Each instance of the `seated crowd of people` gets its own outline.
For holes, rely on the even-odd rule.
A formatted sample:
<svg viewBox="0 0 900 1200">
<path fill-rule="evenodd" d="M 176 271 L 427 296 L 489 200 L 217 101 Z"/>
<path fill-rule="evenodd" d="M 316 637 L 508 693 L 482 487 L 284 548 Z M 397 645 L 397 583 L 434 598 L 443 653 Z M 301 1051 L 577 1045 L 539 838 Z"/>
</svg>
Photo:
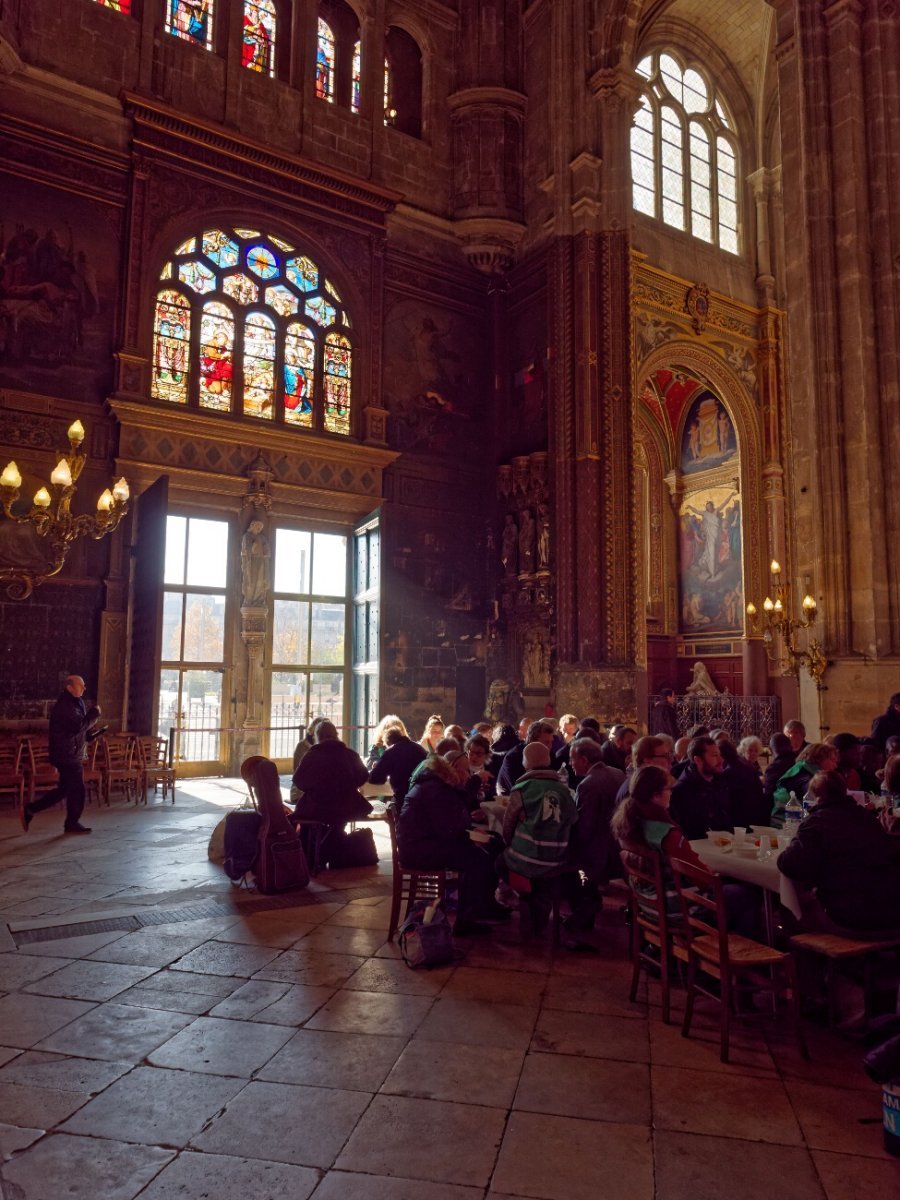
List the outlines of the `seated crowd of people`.
<svg viewBox="0 0 900 1200">
<path fill-rule="evenodd" d="M 801 927 L 879 937 L 900 927 L 900 839 L 893 810 L 900 802 L 900 695 L 896 696 L 871 740 L 842 732 L 821 743 L 808 743 L 803 725 L 793 720 L 770 739 L 767 766 L 762 741 L 748 736 L 736 746 L 726 731 L 695 727 L 677 741 L 669 732 L 642 736 L 630 726 L 614 725 L 605 733 L 593 717 L 523 720 L 518 727 L 479 722 L 467 729 L 433 714 L 416 742 L 397 715 L 382 718 L 365 762 L 339 739 L 331 721 L 315 720 L 295 753 L 292 795 L 298 820 L 325 822 L 338 837 L 346 824 L 367 814 L 372 807 L 357 789 L 365 782 L 390 787 L 400 861 L 409 869 L 452 869 L 460 874 L 456 936 L 485 933 L 518 906 L 538 932 L 549 918 L 551 892 L 557 887 L 567 907 L 566 930 L 576 933 L 594 928 L 608 883 L 624 875 L 621 845 L 636 843 L 701 866 L 692 843 L 713 831 L 732 832 L 754 826 L 781 828 L 793 798 L 802 803 L 805 818 L 778 859 L 778 869 L 797 884 L 805 896 Z M 760 929 L 761 893 L 748 883 L 726 881 L 724 892 L 729 928 L 752 937 Z M 866 804 L 866 794 L 880 793 L 888 798 L 882 805 Z"/>
</svg>

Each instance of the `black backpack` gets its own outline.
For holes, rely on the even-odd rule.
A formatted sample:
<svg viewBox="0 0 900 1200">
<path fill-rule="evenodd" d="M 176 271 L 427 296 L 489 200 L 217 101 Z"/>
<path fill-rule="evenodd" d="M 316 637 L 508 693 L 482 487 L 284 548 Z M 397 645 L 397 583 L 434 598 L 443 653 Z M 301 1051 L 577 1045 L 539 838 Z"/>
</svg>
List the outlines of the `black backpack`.
<svg viewBox="0 0 900 1200">
<path fill-rule="evenodd" d="M 367 826 L 346 834 L 336 829 L 329 833 L 325 852 L 330 868 L 339 868 L 361 867 L 377 865 L 379 860 L 372 829 Z"/>
<path fill-rule="evenodd" d="M 229 812 L 225 818 L 224 849 L 225 855 L 223 865 L 225 872 L 234 883 L 240 883 L 246 874 L 254 869 L 259 849 L 258 836 L 262 818 L 257 811 L 238 810 Z"/>
</svg>

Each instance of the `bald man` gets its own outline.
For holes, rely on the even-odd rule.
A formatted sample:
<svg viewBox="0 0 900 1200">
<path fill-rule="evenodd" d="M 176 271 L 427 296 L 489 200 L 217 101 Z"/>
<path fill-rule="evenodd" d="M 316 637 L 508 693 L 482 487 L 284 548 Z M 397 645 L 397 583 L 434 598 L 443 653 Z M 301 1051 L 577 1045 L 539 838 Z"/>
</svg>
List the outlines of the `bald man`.
<svg viewBox="0 0 900 1200">
<path fill-rule="evenodd" d="M 80 819 L 85 804 L 85 788 L 83 776 L 83 762 L 85 745 L 100 714 L 100 709 L 96 706 L 87 709 L 83 699 L 86 687 L 83 677 L 71 675 L 66 678 L 64 689 L 54 705 L 49 718 L 49 760 L 59 773 L 59 783 L 51 791 L 21 809 L 21 823 L 26 834 L 35 814 L 55 804 L 63 798 L 66 802 L 66 817 L 64 829 L 65 834 L 89 834 L 91 829 L 81 824 Z"/>
</svg>

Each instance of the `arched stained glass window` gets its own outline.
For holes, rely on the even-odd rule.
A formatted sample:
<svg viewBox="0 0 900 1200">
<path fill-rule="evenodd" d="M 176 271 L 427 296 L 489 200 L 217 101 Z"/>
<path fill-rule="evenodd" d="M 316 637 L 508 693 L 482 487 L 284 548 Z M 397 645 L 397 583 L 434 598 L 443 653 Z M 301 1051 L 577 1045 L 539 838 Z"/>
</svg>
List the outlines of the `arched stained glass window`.
<svg viewBox="0 0 900 1200">
<path fill-rule="evenodd" d="M 637 65 L 637 74 L 647 82 L 631 130 L 631 159 L 634 209 L 730 252 L 739 253 L 739 222 L 737 183 L 737 146 L 733 124 L 723 101 L 698 68 L 683 65 L 672 51 L 650 54 Z"/>
<path fill-rule="evenodd" d="M 248 68 L 274 77 L 277 29 L 277 13 L 275 0 L 256 0 L 256 3 L 245 2 L 243 6 L 243 24 L 242 65 Z"/>
<path fill-rule="evenodd" d="M 213 36 L 215 0 L 167 0 L 165 27 L 167 32 L 208 50 L 213 49 Z"/>
<path fill-rule="evenodd" d="M 162 267 L 154 317 L 152 397 L 161 401 L 345 435 L 351 433 L 352 365 L 351 323 L 338 290 L 314 261 L 287 242 L 244 227 L 210 228 L 183 241 Z"/>
<path fill-rule="evenodd" d="M 410 136 L 420 137 L 422 132 L 422 85 L 423 79 L 422 54 L 414 38 L 402 28 L 390 25 L 385 34 L 384 78 L 384 123 Z"/>
<path fill-rule="evenodd" d="M 341 334 L 334 332 L 327 335 L 325 341 L 325 426 L 328 431 L 343 434 L 349 433 L 350 425 L 350 395 L 352 371 L 352 352 L 350 340 Z"/>
<path fill-rule="evenodd" d="M 152 394 L 155 398 L 179 404 L 187 404 L 190 342 L 190 306 L 185 297 L 175 291 L 163 290 L 157 296 L 154 329 L 153 372 Z"/>
<path fill-rule="evenodd" d="M 333 103 L 335 99 L 335 41 L 334 34 L 329 24 L 319 17 L 317 30 L 316 77 L 316 97 Z"/>
<path fill-rule="evenodd" d="M 362 45 L 361 40 L 357 40 L 354 45 L 352 61 L 352 85 L 351 108 L 354 113 L 359 113 L 361 105 L 361 79 L 362 57 Z"/>
<path fill-rule="evenodd" d="M 102 6 L 127 15 L 131 14 L 132 0 L 96 0 Z"/>
</svg>

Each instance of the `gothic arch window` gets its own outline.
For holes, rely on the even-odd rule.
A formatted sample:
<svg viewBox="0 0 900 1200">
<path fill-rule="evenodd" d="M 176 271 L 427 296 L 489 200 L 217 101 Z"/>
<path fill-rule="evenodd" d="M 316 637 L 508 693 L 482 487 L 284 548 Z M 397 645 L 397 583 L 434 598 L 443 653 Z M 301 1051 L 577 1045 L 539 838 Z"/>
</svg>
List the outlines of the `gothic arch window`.
<svg viewBox="0 0 900 1200">
<path fill-rule="evenodd" d="M 362 45 L 358 18 L 352 8 L 343 0 L 320 0 L 318 11 L 316 50 L 315 92 L 318 98 L 356 113 L 360 112 L 362 65 Z"/>
<path fill-rule="evenodd" d="M 354 355 L 350 320 L 339 292 L 314 261 L 283 240 L 250 228 L 210 228 L 180 243 L 162 270 L 154 310 L 151 396 L 172 404 L 345 435 L 351 432 Z"/>
<path fill-rule="evenodd" d="M 276 57 L 278 33 L 278 14 L 276 0 L 256 0 L 252 2 L 247 1 L 243 5 L 242 48 L 242 65 L 251 70 L 274 77 L 276 73 Z"/>
<path fill-rule="evenodd" d="M 658 51 L 644 58 L 637 66 L 637 73 L 646 82 L 631 133 L 631 160 L 634 210 L 734 254 L 739 252 L 739 221 L 737 183 L 738 148 L 733 121 L 718 91 L 695 66 L 684 67 L 671 51 Z"/>
<path fill-rule="evenodd" d="M 388 28 L 385 39 L 384 84 L 384 123 L 414 137 L 420 137 L 422 128 L 422 54 L 414 38 L 403 29 L 393 26 Z"/>
<path fill-rule="evenodd" d="M 165 27 L 167 32 L 207 50 L 212 50 L 214 45 L 215 0 L 167 0 L 166 8 Z"/>
</svg>

